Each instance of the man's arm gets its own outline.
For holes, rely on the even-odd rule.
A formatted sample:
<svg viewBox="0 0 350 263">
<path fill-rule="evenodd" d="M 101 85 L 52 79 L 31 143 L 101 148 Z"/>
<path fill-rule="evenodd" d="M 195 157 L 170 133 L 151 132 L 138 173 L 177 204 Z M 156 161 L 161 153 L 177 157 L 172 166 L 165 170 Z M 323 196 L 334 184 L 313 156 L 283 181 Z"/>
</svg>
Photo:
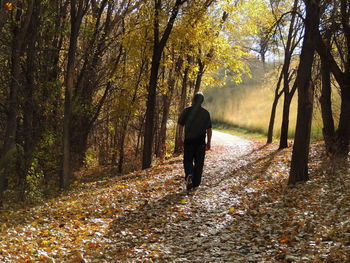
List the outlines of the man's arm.
<svg viewBox="0 0 350 263">
<path fill-rule="evenodd" d="M 184 134 L 184 128 L 186 121 L 186 108 L 180 115 L 178 119 L 177 132 L 178 134 L 182 134 L 182 135 Z M 183 135 L 182 138 L 178 142 L 180 148 L 183 148 L 184 143 L 183 139 L 184 141 L 184 137 Z"/>
<path fill-rule="evenodd" d="M 210 150 L 211 148 L 211 144 L 212 130 L 213 129 L 209 128 L 207 130 L 207 137 L 206 150 Z"/>
<path fill-rule="evenodd" d="M 178 134 L 181 134 L 182 132 L 182 137 L 178 142 L 180 148 L 183 148 L 184 144 L 184 135 L 183 137 L 184 131 L 184 126 L 179 123 L 178 123 L 177 127 L 178 131 L 177 129 Z"/>
</svg>

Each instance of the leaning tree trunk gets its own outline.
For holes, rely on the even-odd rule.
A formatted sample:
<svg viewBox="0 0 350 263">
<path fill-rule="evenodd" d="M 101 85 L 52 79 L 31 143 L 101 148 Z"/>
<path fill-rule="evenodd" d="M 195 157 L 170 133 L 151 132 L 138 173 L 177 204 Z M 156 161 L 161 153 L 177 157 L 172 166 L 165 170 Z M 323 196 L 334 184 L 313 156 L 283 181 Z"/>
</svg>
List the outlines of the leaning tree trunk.
<svg viewBox="0 0 350 263">
<path fill-rule="evenodd" d="M 300 181 L 308 181 L 308 160 L 310 139 L 313 107 L 314 90 L 311 82 L 312 72 L 312 67 L 314 59 L 315 47 L 315 36 L 317 33 L 319 22 L 319 12 L 320 14 L 319 0 L 305 0 L 306 8 L 305 31 L 302 49 L 300 57 L 300 62 L 297 75 L 298 101 L 298 106 L 296 130 L 290 171 L 288 184 L 294 184 Z"/>
</svg>

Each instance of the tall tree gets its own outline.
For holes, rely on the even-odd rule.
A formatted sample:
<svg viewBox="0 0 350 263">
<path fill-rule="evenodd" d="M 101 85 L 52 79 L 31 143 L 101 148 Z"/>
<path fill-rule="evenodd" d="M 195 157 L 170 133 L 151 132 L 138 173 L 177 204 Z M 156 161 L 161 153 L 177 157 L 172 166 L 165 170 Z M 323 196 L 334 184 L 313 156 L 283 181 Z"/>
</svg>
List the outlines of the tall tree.
<svg viewBox="0 0 350 263">
<path fill-rule="evenodd" d="M 34 0 L 34 4 L 33 13 L 28 29 L 27 43 L 26 54 L 26 65 L 25 74 L 26 78 L 25 89 L 23 93 L 25 97 L 23 111 L 24 109 L 23 118 L 23 126 L 24 148 L 23 146 L 24 153 L 23 168 L 21 172 L 20 182 L 22 186 L 22 199 L 24 195 L 26 183 L 26 178 L 31 165 L 35 146 L 37 143 L 40 132 L 35 132 L 35 127 L 38 122 L 37 114 L 35 114 L 35 98 L 34 98 L 36 89 L 35 88 L 35 74 L 37 70 L 35 59 L 37 56 L 37 50 L 35 49 L 35 45 L 37 42 L 37 37 L 40 27 L 40 11 L 41 5 L 39 0 Z"/>
<path fill-rule="evenodd" d="M 289 115 L 291 102 L 293 97 L 296 90 L 296 83 L 290 87 L 290 83 L 293 77 L 293 70 L 290 70 L 290 65 L 292 61 L 292 55 L 300 40 L 300 37 L 298 40 L 298 31 L 300 31 L 300 26 L 298 25 L 297 12 L 299 0 L 294 0 L 290 23 L 286 43 L 284 47 L 285 53 L 284 59 L 284 63 L 282 68 L 283 80 L 283 89 L 284 99 L 283 108 L 281 130 L 279 150 L 288 147 L 288 141 L 289 119 Z"/>
<path fill-rule="evenodd" d="M 312 67 L 314 59 L 317 31 L 318 29 L 320 14 L 320 0 L 304 0 L 306 8 L 305 27 L 304 39 L 300 56 L 300 61 L 297 74 L 298 102 L 297 120 L 295 137 L 292 155 L 291 167 L 288 182 L 288 184 L 295 184 L 296 182 L 308 180 L 308 160 L 310 139 L 313 107 L 314 91 L 313 85 L 311 81 Z"/>
<path fill-rule="evenodd" d="M 20 78 L 21 70 L 21 57 L 24 51 L 24 44 L 26 40 L 26 35 L 28 32 L 29 25 L 32 18 L 34 4 L 34 0 L 27 0 L 29 1 L 18 2 L 17 5 L 15 17 L 13 25 L 13 40 L 11 54 L 11 66 L 10 70 L 11 78 L 7 103 L 7 117 L 4 143 L 1 150 L 0 163 L 0 201 L 2 201 L 2 194 L 6 186 L 6 169 L 9 162 L 10 156 L 16 149 L 15 149 L 17 129 L 17 118 L 19 103 L 19 91 L 21 87 L 21 82 Z"/>
<path fill-rule="evenodd" d="M 329 85 L 326 83 L 327 79 L 327 72 L 324 72 L 329 68 L 340 88 L 341 103 L 339 121 L 338 127 L 333 142 L 335 143 L 333 147 L 335 156 L 343 157 L 348 155 L 349 151 L 350 125 L 350 47 L 350 17 L 350 3 L 346 0 L 341 0 L 340 2 L 330 4 L 330 7 L 336 9 L 338 19 L 335 19 L 336 23 L 329 29 L 338 34 L 335 38 L 335 50 L 332 50 L 327 44 L 327 39 L 323 38 L 319 30 L 317 31 L 316 46 L 317 51 L 323 63 L 324 79 L 324 85 Z M 327 37 L 327 33 L 323 36 Z"/>
<path fill-rule="evenodd" d="M 150 167 L 152 162 L 152 150 L 154 135 L 154 117 L 156 101 L 156 95 L 158 75 L 159 68 L 162 55 L 163 51 L 171 33 L 174 23 L 179 12 L 180 6 L 188 0 L 176 0 L 174 6 L 172 7 L 171 14 L 168 21 L 164 31 L 160 38 L 160 14 L 162 7 L 162 0 L 154 0 L 154 9 L 153 32 L 153 50 L 151 66 L 151 71 L 148 89 L 148 92 L 146 108 L 146 115 L 144 137 L 143 157 L 142 162 L 142 168 L 145 169 Z"/>
<path fill-rule="evenodd" d="M 327 62 L 325 58 L 321 57 L 321 80 L 322 78 L 321 87 L 321 95 L 319 99 L 321 110 L 323 124 L 323 128 L 322 130 L 326 149 L 327 153 L 332 155 L 336 153 L 335 136 L 335 126 L 333 117 L 332 104 L 332 92 L 331 75 L 331 71 L 329 63 Z M 327 34 L 326 39 L 328 39 L 325 44 L 328 51 L 331 47 L 331 33 L 329 29 Z"/>
<path fill-rule="evenodd" d="M 184 110 L 186 106 L 186 102 L 188 95 L 188 82 L 190 67 L 191 62 L 192 58 L 193 57 L 189 56 L 187 58 L 187 64 L 185 67 L 182 79 L 181 89 L 179 105 L 178 106 L 178 112 L 180 113 Z M 181 153 L 183 149 L 182 148 L 182 144 L 184 133 L 183 135 L 184 130 L 178 123 L 177 125 L 175 137 L 175 142 L 174 153 L 177 154 Z"/>
<path fill-rule="evenodd" d="M 273 133 L 275 121 L 276 114 L 277 108 L 278 103 L 279 99 L 283 93 L 283 89 L 281 89 L 281 84 L 283 77 L 283 70 L 281 70 L 276 86 L 274 93 L 274 99 L 272 105 L 269 122 L 267 137 L 267 142 L 268 144 L 272 143 L 273 139 Z"/>
<path fill-rule="evenodd" d="M 82 55 L 82 63 L 81 70 L 77 73 L 78 77 L 75 86 L 73 100 L 73 104 L 71 132 L 71 142 L 72 162 L 76 169 L 80 168 L 83 164 L 88 144 L 88 137 L 104 102 L 107 98 L 113 86 L 107 80 L 113 78 L 120 60 L 121 50 L 121 39 L 125 32 L 125 21 L 127 16 L 141 5 L 145 0 L 134 1 L 130 0 L 120 2 L 104 0 L 99 2 L 95 1 L 91 1 L 91 13 L 96 22 L 92 25 L 93 29 L 91 34 L 84 35 L 88 40 L 81 45 L 86 45 L 85 51 Z M 113 70 L 108 70 L 107 63 L 112 65 Z M 98 98 L 99 93 L 103 94 Z M 116 53 L 112 57 L 111 53 Z"/>
<path fill-rule="evenodd" d="M 296 90 L 296 84 L 293 76 L 296 70 L 291 67 L 293 54 L 301 39 L 302 26 L 297 16 L 298 10 L 299 0 L 294 0 L 293 3 L 292 9 L 287 12 L 280 15 L 280 17 L 276 17 L 281 11 L 278 7 L 274 8 L 278 11 L 273 11 L 276 21 L 275 28 L 276 33 L 274 34 L 276 38 L 276 42 L 280 43 L 283 47 L 284 57 L 283 65 L 276 86 L 274 99 L 271 110 L 267 139 L 267 144 L 272 142 L 276 111 L 277 111 L 277 105 L 280 97 L 284 95 L 280 140 L 280 149 L 288 147 L 287 138 L 288 140 L 289 118 L 289 112 L 292 99 Z M 291 89 L 290 85 L 294 80 L 294 84 Z M 285 27 L 287 23 L 288 28 Z M 287 30 L 287 36 L 285 33 Z"/>
<path fill-rule="evenodd" d="M 82 20 L 84 16 L 88 10 L 89 6 L 89 0 L 71 0 L 70 13 L 70 36 L 68 52 L 67 65 L 65 77 L 65 91 L 64 114 L 63 141 L 63 165 L 60 186 L 64 188 L 68 187 L 71 179 L 71 134 L 70 129 L 72 113 L 72 98 L 74 90 L 74 81 L 76 69 L 75 70 L 76 62 L 76 54 L 78 43 L 78 38 Z"/>
</svg>

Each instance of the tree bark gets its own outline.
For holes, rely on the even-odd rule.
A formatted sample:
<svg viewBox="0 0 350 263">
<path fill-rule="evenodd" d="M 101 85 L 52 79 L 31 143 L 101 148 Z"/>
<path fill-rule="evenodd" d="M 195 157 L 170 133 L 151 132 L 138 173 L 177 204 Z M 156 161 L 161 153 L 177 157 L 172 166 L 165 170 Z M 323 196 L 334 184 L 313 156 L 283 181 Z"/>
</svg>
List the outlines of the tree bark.
<svg viewBox="0 0 350 263">
<path fill-rule="evenodd" d="M 167 129 L 167 125 L 168 121 L 171 102 L 176 83 L 175 76 L 175 75 L 177 71 L 178 73 L 180 64 L 182 64 L 181 59 L 179 59 L 171 69 L 170 68 L 168 79 L 168 88 L 167 92 L 163 96 L 163 108 L 161 124 L 160 131 L 160 152 L 159 156 L 161 160 L 163 160 L 165 156 L 166 152 L 166 145 Z"/>
<path fill-rule="evenodd" d="M 123 172 L 124 163 L 125 155 L 125 142 L 127 131 L 128 125 L 128 121 L 124 121 L 120 137 L 119 153 L 118 164 L 118 171 L 121 175 Z"/>
<path fill-rule="evenodd" d="M 341 0 L 341 9 L 340 7 L 341 15 L 341 22 L 343 29 L 344 35 L 346 42 L 346 49 L 345 53 L 346 61 L 344 61 L 344 66 L 343 81 L 340 85 L 341 93 L 341 111 L 339 121 L 339 125 L 336 133 L 337 141 L 337 150 L 336 154 L 340 157 L 347 157 L 349 152 L 350 126 L 350 23 L 349 25 L 350 19 L 350 5 L 349 1 L 345 0 Z"/>
<path fill-rule="evenodd" d="M 342 54 L 340 53 L 342 59 L 341 60 L 343 63 L 344 71 L 339 67 L 334 57 L 331 53 L 330 50 L 324 42 L 321 35 L 319 30 L 317 31 L 316 36 L 316 48 L 318 53 L 323 61 L 327 64 L 340 87 L 341 93 L 341 111 L 340 115 L 338 128 L 335 135 L 335 155 L 339 157 L 343 157 L 347 156 L 349 151 L 350 115 L 350 43 L 349 7 L 349 3 L 345 0 L 341 0 L 341 22 L 347 46 L 346 51 Z"/>
<path fill-rule="evenodd" d="M 23 121 L 24 143 L 24 161 L 23 170 L 21 171 L 20 184 L 22 186 L 21 193 L 22 200 L 24 197 L 24 193 L 26 185 L 26 177 L 30 168 L 32 161 L 35 145 L 37 140 L 40 135 L 39 132 L 35 132 L 34 125 L 35 119 L 38 119 L 38 117 L 35 118 L 34 110 L 35 104 L 34 99 L 35 83 L 34 85 L 35 77 L 35 58 L 37 54 L 35 47 L 36 40 L 39 28 L 39 15 L 40 3 L 38 0 L 34 0 L 34 5 L 32 18 L 29 25 L 28 32 L 28 39 L 26 69 L 25 76 L 26 74 L 26 83 L 24 92 L 25 98 L 24 104 Z"/>
<path fill-rule="evenodd" d="M 185 109 L 187 96 L 187 86 L 189 70 L 189 66 L 187 66 L 184 71 L 184 75 L 183 77 L 181 93 L 179 106 L 178 110 L 178 114 L 182 114 L 180 113 Z M 183 140 L 183 130 L 181 126 L 177 123 L 176 130 L 175 141 L 174 154 L 180 154 L 182 151 L 183 150 L 181 146 L 183 144 L 181 143 Z"/>
<path fill-rule="evenodd" d="M 289 119 L 289 115 L 291 102 L 296 88 L 290 90 L 290 68 L 291 58 L 293 51 L 295 47 L 293 41 L 295 33 L 295 24 L 297 8 L 299 0 L 294 0 L 293 10 L 292 15 L 291 21 L 289 26 L 289 30 L 287 38 L 287 42 L 285 48 L 285 53 L 284 64 L 282 69 L 283 75 L 283 88 L 284 100 L 282 118 L 281 130 L 280 139 L 279 149 L 288 148 L 288 141 Z"/>
<path fill-rule="evenodd" d="M 298 101 L 298 106 L 296 130 L 292 156 L 291 167 L 289 177 L 288 184 L 294 184 L 301 181 L 308 181 L 308 160 L 310 139 L 313 107 L 314 90 L 311 81 L 312 67 L 314 59 L 315 47 L 315 36 L 317 33 L 319 22 L 320 9 L 319 4 L 319 0 L 304 0 L 306 7 L 305 30 L 304 38 L 300 58 L 300 62 L 297 75 Z"/>
<path fill-rule="evenodd" d="M 200 91 L 202 80 L 205 70 L 205 66 L 203 62 L 199 59 L 198 60 L 198 68 L 199 66 L 198 70 L 195 84 L 194 93 L 195 94 Z"/>
<path fill-rule="evenodd" d="M 67 188 L 72 180 L 71 169 L 71 134 L 70 130 L 72 114 L 72 99 L 74 91 L 75 64 L 76 60 L 76 55 L 77 45 L 80 28 L 82 21 L 84 15 L 88 9 L 89 0 L 77 0 L 71 0 L 71 7 L 70 11 L 71 17 L 71 28 L 69 46 L 68 52 L 67 65 L 65 80 L 65 99 L 64 104 L 63 137 L 63 165 L 62 172 L 60 180 L 60 184 L 61 188 Z"/>
<path fill-rule="evenodd" d="M 336 134 L 336 143 L 337 147 L 336 155 L 340 157 L 345 157 L 348 155 L 349 151 L 349 143 L 350 135 L 349 137 L 350 127 L 350 73 L 346 73 L 344 78 L 345 78 L 344 84 L 341 87 L 341 111 L 339 121 L 339 125 Z"/>
<path fill-rule="evenodd" d="M 330 69 L 328 63 L 321 58 L 321 65 L 322 85 L 321 96 L 319 100 L 320 101 L 322 118 L 323 124 L 323 135 L 325 143 L 326 151 L 331 155 L 335 154 L 336 149 L 335 146 L 335 128 L 334 124 L 332 108 L 331 93 L 331 76 Z"/>
<path fill-rule="evenodd" d="M 34 0 L 29 0 L 26 12 L 23 16 L 23 9 L 22 2 L 17 9 L 15 25 L 13 30 L 14 34 L 11 55 L 11 68 L 10 70 L 11 74 L 10 89 L 7 101 L 8 105 L 6 126 L 5 133 L 4 142 L 1 153 L 0 162 L 0 203 L 3 199 L 3 192 L 7 186 L 6 169 L 12 154 L 15 150 L 15 146 L 17 131 L 17 115 L 19 104 L 19 99 L 18 95 L 21 83 L 20 84 L 21 64 L 21 57 L 24 51 L 24 44 L 30 21 L 31 20 L 34 6 Z"/>
<path fill-rule="evenodd" d="M 142 169 L 150 168 L 152 161 L 153 149 L 152 149 L 154 137 L 154 118 L 156 102 L 156 95 L 158 75 L 159 67 L 162 54 L 167 41 L 171 33 L 174 23 L 179 11 L 180 6 L 186 1 L 184 0 L 176 0 L 175 4 L 173 8 L 165 30 L 160 40 L 159 39 L 159 21 L 161 6 L 161 0 L 155 0 L 155 5 L 154 24 L 153 28 L 154 32 L 154 36 L 153 53 L 152 58 L 150 79 L 148 89 L 148 93 L 146 107 L 146 115 L 144 137 L 143 155 L 142 164 Z"/>
<path fill-rule="evenodd" d="M 280 139 L 279 149 L 283 149 L 288 147 L 288 138 L 289 122 L 289 118 L 291 99 L 292 99 L 291 96 L 287 95 L 285 95 L 284 100 L 282 116 L 281 132 Z"/>
<path fill-rule="evenodd" d="M 281 84 L 281 83 L 283 76 L 283 72 L 282 69 L 275 89 L 274 101 L 273 102 L 270 117 L 269 124 L 268 128 L 267 141 L 268 144 L 272 143 L 273 137 L 273 131 L 274 127 L 275 119 L 276 112 L 279 99 L 282 94 L 283 90 L 280 93 L 279 91 Z"/>
</svg>

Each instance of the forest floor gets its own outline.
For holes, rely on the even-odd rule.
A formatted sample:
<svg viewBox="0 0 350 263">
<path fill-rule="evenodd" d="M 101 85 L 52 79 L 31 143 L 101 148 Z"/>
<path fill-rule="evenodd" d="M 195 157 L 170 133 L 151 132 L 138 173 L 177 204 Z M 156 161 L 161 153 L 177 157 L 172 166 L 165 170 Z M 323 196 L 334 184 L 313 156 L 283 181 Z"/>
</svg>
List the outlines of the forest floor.
<svg viewBox="0 0 350 263">
<path fill-rule="evenodd" d="M 291 187 L 286 185 L 291 157 L 291 148 L 278 151 L 276 144 L 266 145 L 261 141 L 248 141 L 238 137 L 222 138 L 216 140 L 212 150 L 207 153 L 205 169 L 202 184 L 195 192 L 185 192 L 181 156 L 150 169 L 99 181 L 78 183 L 67 193 L 31 208 L 2 211 L 0 215 L 0 262 L 79 262 L 82 257 L 88 262 L 350 262 L 350 174 L 348 166 L 331 162 L 323 154 L 322 145 L 316 142 L 312 145 L 310 157 L 310 181 Z M 87 172 L 93 174 L 102 172 L 96 169 Z"/>
</svg>

